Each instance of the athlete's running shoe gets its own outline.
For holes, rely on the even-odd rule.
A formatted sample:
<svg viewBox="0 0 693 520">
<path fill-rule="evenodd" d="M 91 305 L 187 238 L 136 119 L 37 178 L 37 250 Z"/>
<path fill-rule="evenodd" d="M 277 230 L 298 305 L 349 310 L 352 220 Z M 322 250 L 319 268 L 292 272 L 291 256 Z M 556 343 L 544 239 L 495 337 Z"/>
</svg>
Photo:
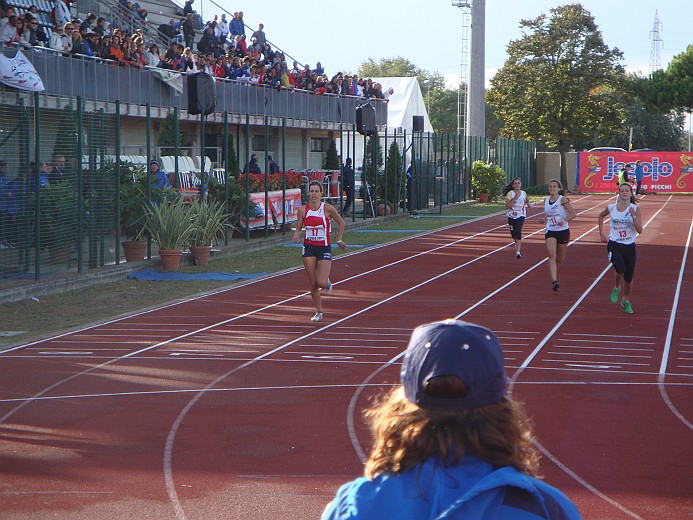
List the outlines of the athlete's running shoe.
<svg viewBox="0 0 693 520">
<path fill-rule="evenodd" d="M 622 300 L 621 303 L 626 313 L 631 314 L 634 312 L 632 307 L 629 301 L 626 301 Z"/>
<path fill-rule="evenodd" d="M 328 278 L 326 288 L 326 293 L 328 294 L 332 294 L 333 288 L 333 286 L 330 280 Z"/>
<path fill-rule="evenodd" d="M 618 300 L 619 294 L 620 292 L 620 288 L 614 288 L 611 293 L 610 297 L 610 301 L 615 304 Z"/>
<path fill-rule="evenodd" d="M 517 259 L 521 259 L 522 257 L 521 253 L 520 252 L 516 252 L 516 257 Z"/>
<path fill-rule="evenodd" d="M 558 281 L 554 280 L 552 283 L 552 288 L 554 292 L 557 292 L 559 289 L 559 285 Z"/>
<path fill-rule="evenodd" d="M 311 321 L 316 322 L 321 321 L 323 318 L 323 313 L 321 312 L 316 312 L 316 313 L 311 319 Z"/>
</svg>

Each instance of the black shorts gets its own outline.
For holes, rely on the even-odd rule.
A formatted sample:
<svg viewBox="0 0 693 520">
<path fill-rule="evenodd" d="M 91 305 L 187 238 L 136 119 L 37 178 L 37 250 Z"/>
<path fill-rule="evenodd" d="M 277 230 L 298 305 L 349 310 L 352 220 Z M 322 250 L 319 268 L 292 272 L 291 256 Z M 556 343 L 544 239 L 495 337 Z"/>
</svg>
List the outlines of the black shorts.
<svg viewBox="0 0 693 520">
<path fill-rule="evenodd" d="M 610 240 L 607 245 L 608 255 L 610 261 L 614 269 L 618 274 L 622 274 L 625 281 L 630 283 L 633 279 L 636 262 L 636 252 L 635 243 L 629 244 L 622 244 Z"/>
<path fill-rule="evenodd" d="M 331 253 L 331 246 L 326 246 L 310 244 L 304 242 L 302 250 L 302 257 L 316 257 L 318 261 L 322 260 L 326 260 L 331 261 L 332 256 Z"/>
<path fill-rule="evenodd" d="M 522 217 L 514 218 L 508 217 L 508 222 L 510 230 L 511 237 L 516 240 L 521 240 L 522 238 L 521 234 L 522 228 L 526 217 Z"/>
<path fill-rule="evenodd" d="M 549 238 L 555 238 L 558 244 L 562 244 L 560 245 L 567 244 L 570 240 L 570 229 L 559 231 L 549 231 L 545 233 L 545 240 Z"/>
</svg>

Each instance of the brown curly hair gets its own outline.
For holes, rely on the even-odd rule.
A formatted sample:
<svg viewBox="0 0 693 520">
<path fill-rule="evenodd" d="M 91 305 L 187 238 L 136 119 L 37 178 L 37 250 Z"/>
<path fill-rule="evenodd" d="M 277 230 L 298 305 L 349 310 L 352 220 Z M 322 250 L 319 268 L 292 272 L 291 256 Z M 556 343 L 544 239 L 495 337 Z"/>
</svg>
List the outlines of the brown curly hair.
<svg viewBox="0 0 693 520">
<path fill-rule="evenodd" d="M 533 436 L 531 423 L 520 403 L 504 398 L 500 402 L 471 410 L 432 410 L 422 408 L 408 401 L 401 385 L 385 396 L 384 400 L 365 412 L 364 416 L 370 427 L 374 440 L 371 454 L 366 464 L 365 475 L 371 480 L 379 474 L 397 474 L 405 472 L 433 456 L 439 457 L 444 465 L 449 467 L 457 464 L 467 452 L 497 466 L 512 466 L 521 472 L 538 478 L 539 455 L 532 443 Z M 455 376 L 443 376 L 430 381 L 425 391 L 431 395 L 446 396 L 459 396 L 465 393 L 464 384 Z"/>
</svg>

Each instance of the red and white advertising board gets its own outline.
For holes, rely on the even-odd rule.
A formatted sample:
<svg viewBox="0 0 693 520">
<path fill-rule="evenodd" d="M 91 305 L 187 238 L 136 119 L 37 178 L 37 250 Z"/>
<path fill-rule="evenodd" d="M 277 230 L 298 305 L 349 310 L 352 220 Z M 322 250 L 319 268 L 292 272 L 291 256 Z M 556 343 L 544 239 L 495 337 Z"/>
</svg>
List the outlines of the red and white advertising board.
<svg viewBox="0 0 693 520">
<path fill-rule="evenodd" d="M 630 152 L 608 151 L 595 151 L 577 153 L 577 177 L 576 182 L 581 192 L 592 192 L 603 193 L 616 191 L 616 180 L 618 173 L 626 164 L 630 164 L 633 168 L 630 175 L 635 179 L 634 170 L 636 161 L 640 160 L 643 167 L 642 189 L 647 192 L 668 193 L 693 193 L 693 153 L 683 152 Z"/>
<path fill-rule="evenodd" d="M 284 214 L 287 222 L 293 222 L 297 220 L 298 210 L 302 203 L 301 189 L 287 189 L 284 205 L 282 205 L 282 190 L 268 192 L 268 200 L 269 206 L 268 221 L 269 225 L 282 224 Z M 265 226 L 265 216 L 266 212 L 265 203 L 265 192 L 254 192 L 250 194 L 250 200 L 255 203 L 255 211 L 249 223 L 251 229 Z M 246 227 L 246 220 L 241 214 L 240 223 L 243 227 Z"/>
</svg>

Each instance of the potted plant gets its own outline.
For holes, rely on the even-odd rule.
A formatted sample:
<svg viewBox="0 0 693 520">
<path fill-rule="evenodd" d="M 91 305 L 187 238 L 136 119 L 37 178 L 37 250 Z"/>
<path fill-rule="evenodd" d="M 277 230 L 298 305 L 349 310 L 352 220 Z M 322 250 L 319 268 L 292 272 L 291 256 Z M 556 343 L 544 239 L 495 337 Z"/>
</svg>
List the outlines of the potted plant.
<svg viewBox="0 0 693 520">
<path fill-rule="evenodd" d="M 158 244 L 159 252 L 164 269 L 169 270 L 178 269 L 183 251 L 183 246 L 187 244 L 193 230 L 193 225 L 188 214 L 186 205 L 181 197 L 172 202 L 165 202 L 160 204 L 150 203 L 146 208 L 145 228 L 150 233 L 153 240 Z"/>
<path fill-rule="evenodd" d="M 487 202 L 490 200 L 495 200 L 500 193 L 506 178 L 505 172 L 497 164 L 490 164 L 480 160 L 472 162 L 472 176 L 471 183 L 475 193 L 479 198 L 479 202 Z"/>
<path fill-rule="evenodd" d="M 188 215 L 192 223 L 193 227 L 189 240 L 190 249 L 194 259 L 198 265 L 206 265 L 208 262 L 213 242 L 224 229 L 227 219 L 223 202 L 217 200 L 211 199 L 207 201 L 196 199 L 191 204 L 188 211 Z"/>
</svg>

